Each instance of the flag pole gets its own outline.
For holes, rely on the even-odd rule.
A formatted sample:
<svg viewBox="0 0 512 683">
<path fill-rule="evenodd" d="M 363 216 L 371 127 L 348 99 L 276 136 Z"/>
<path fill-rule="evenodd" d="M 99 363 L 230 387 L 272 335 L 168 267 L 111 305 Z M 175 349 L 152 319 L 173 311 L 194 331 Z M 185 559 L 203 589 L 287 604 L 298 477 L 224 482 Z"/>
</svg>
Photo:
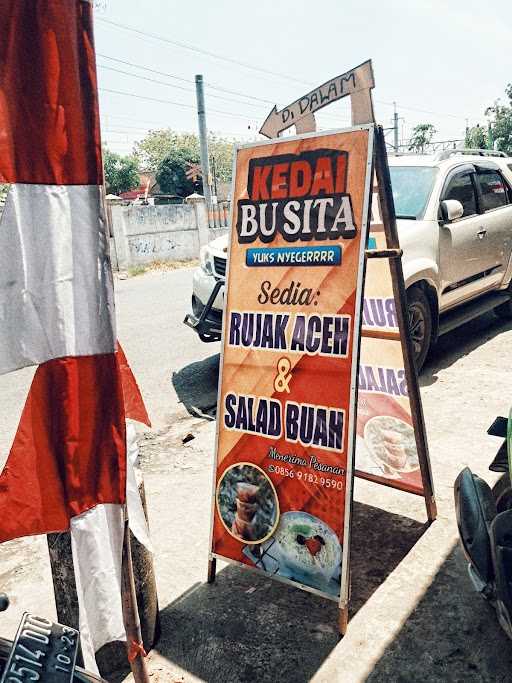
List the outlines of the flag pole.
<svg viewBox="0 0 512 683">
<path fill-rule="evenodd" d="M 127 655 L 135 683 L 150 683 L 145 659 L 146 655 L 142 640 L 140 621 L 137 604 L 132 559 L 130 534 L 126 504 L 124 508 L 125 514 L 122 566 L 121 592 L 124 624 L 127 638 Z"/>
</svg>

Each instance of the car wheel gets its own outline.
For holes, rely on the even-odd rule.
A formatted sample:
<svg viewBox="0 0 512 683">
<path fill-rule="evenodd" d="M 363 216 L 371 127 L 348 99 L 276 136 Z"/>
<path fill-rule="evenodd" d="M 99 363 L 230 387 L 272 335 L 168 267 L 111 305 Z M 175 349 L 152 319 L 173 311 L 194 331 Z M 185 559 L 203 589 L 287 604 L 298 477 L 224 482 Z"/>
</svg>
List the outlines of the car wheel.
<svg viewBox="0 0 512 683">
<path fill-rule="evenodd" d="M 431 345 L 432 333 L 432 311 L 426 294 L 420 287 L 414 286 L 407 291 L 407 302 L 410 334 L 412 343 L 414 364 L 419 373 L 424 363 Z"/>
</svg>

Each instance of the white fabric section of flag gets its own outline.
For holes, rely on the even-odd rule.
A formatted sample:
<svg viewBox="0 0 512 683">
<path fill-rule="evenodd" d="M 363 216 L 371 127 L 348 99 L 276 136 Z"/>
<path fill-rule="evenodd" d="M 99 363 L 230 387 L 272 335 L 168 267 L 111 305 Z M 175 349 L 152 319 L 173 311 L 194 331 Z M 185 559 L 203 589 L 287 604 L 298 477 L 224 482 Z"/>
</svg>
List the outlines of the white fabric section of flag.
<svg viewBox="0 0 512 683">
<path fill-rule="evenodd" d="M 121 597 L 121 571 L 124 528 L 123 517 L 123 505 L 104 504 L 71 519 L 71 535 L 73 559 L 79 608 L 79 628 L 85 669 L 97 674 L 95 654 L 106 643 L 126 639 L 123 621 Z M 130 529 L 139 542 L 152 552 L 152 548 L 148 528 L 136 482 L 134 467 L 139 455 L 135 425 L 127 420 L 127 504 Z"/>
<path fill-rule="evenodd" d="M 94 673 L 98 672 L 94 653 L 107 643 L 116 640 L 126 640 L 121 603 L 121 573 L 124 530 L 123 505 L 101 504 L 71 520 L 71 539 L 75 578 L 79 605 L 79 627 L 85 668 Z"/>
<path fill-rule="evenodd" d="M 149 530 L 138 487 L 135 468 L 138 463 L 139 450 L 137 442 L 137 437 L 135 425 L 131 421 L 127 420 L 126 427 L 127 453 L 127 503 L 129 523 L 130 528 L 136 539 L 150 551 L 153 553 L 153 549 L 150 537 Z"/>
<path fill-rule="evenodd" d="M 70 186 L 17 184 L 10 187 L 0 224 L 0 374 L 59 357 L 114 353 L 116 340 L 112 280 L 101 190 L 98 186 Z"/>
</svg>

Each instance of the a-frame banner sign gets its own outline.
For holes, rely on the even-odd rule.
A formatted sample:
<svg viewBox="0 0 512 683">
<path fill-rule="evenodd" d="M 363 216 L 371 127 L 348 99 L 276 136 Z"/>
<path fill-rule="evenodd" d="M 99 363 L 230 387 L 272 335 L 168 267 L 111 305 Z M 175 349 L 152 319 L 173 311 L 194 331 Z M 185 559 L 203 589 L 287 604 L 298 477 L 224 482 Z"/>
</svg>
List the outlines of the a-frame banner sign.
<svg viewBox="0 0 512 683">
<path fill-rule="evenodd" d="M 432 507 L 433 491 L 417 380 L 407 343 L 407 329 L 401 332 L 399 322 L 404 313 L 403 306 L 405 297 L 399 285 L 404 282 L 400 265 L 392 258 L 371 258 L 367 260 L 362 317 L 361 346 L 359 367 L 355 475 L 363 478 L 426 497 L 429 520 L 435 516 Z M 394 242 L 385 229 L 381 210 L 382 202 L 376 173 L 374 179 L 369 244 L 372 249 L 382 251 L 398 245 L 398 241 Z"/>
<path fill-rule="evenodd" d="M 346 628 L 350 583 L 350 538 L 354 471 L 371 480 L 425 496 L 429 520 L 436 516 L 417 378 L 412 361 L 405 296 L 383 132 L 373 124 L 370 89 L 374 84 L 370 61 L 337 79 L 336 100 L 345 83 L 353 102 L 353 128 L 333 132 L 309 133 L 241 146 L 236 150 L 217 418 L 217 441 L 213 493 L 209 580 L 213 582 L 217 557 L 251 568 L 339 603 L 341 632 Z M 314 127 L 313 111 L 305 111 L 302 123 L 297 128 Z M 322 102 L 320 88 L 315 101 Z"/>
</svg>

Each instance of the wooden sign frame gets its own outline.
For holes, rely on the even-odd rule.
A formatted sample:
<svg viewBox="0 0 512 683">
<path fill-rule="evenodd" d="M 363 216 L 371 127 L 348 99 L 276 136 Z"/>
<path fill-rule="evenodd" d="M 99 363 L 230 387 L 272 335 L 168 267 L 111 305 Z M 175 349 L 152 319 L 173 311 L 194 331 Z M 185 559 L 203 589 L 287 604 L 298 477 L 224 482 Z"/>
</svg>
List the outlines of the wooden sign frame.
<svg viewBox="0 0 512 683">
<path fill-rule="evenodd" d="M 402 253 L 399 243 L 383 127 L 375 125 L 371 90 L 374 84 L 371 60 L 351 71 L 357 80 L 358 70 L 361 70 L 361 85 L 346 95 L 351 96 L 352 126 L 373 124 L 373 166 L 369 185 L 373 188 L 373 178 L 377 178 L 380 208 L 387 249 L 366 249 L 366 259 L 388 259 L 396 311 L 398 334 L 385 331 L 365 331 L 359 319 L 359 329 L 354 338 L 359 358 L 361 338 L 366 336 L 374 338 L 400 340 L 402 352 L 418 458 L 428 522 L 432 523 L 436 519 L 437 511 L 417 372 L 414 365 L 412 343 L 409 329 L 406 293 L 401 260 Z M 346 504 L 344 524 L 342 577 L 339 604 L 339 631 L 343 636 L 347 630 L 350 593 L 350 549 L 352 518 L 353 484 L 355 473 L 355 446 L 356 432 L 355 427 L 352 431 L 352 462 L 347 462 Z M 289 126 L 295 125 L 300 133 L 315 132 L 316 125 L 313 113 L 301 118 L 299 122 L 290 122 Z M 208 583 L 214 583 L 217 557 L 212 551 L 213 527 L 213 514 L 212 510 L 212 532 L 210 538 L 210 545 L 208 569 Z M 354 412 L 352 419 L 355 423 L 357 407 L 357 385 L 356 381 L 355 396 L 351 402 Z M 364 296 L 365 268 L 363 263 L 362 274 L 362 296 Z M 245 567 L 249 567 L 234 560 L 229 560 Z M 214 502 L 216 475 L 214 471 Z M 292 582 L 276 577 L 288 584 Z M 232 217 L 235 209 L 233 200 Z M 315 589 L 307 588 L 313 593 Z"/>
</svg>

